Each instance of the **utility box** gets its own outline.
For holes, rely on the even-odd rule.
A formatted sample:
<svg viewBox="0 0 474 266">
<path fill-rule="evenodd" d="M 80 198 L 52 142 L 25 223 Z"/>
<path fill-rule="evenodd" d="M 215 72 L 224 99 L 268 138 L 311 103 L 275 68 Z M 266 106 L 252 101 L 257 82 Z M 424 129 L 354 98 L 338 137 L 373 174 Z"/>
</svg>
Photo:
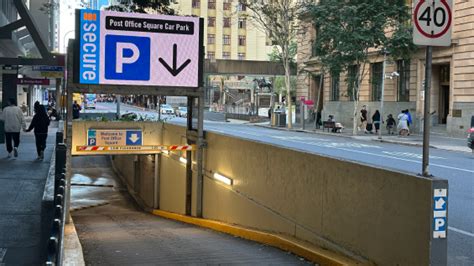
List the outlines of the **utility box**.
<svg viewBox="0 0 474 266">
<path fill-rule="evenodd" d="M 275 114 L 276 120 L 276 126 L 279 127 L 286 127 L 286 113 L 278 112 L 273 113 Z"/>
</svg>

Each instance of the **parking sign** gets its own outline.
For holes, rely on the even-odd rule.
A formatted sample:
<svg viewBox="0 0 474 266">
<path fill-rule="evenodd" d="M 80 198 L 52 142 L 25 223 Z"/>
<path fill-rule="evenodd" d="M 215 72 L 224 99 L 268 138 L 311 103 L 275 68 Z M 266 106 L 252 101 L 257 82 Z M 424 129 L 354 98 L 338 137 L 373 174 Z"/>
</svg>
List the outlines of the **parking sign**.
<svg viewBox="0 0 474 266">
<path fill-rule="evenodd" d="M 203 20 L 196 17 L 188 17 L 115 12 L 111 11 L 85 10 L 77 10 L 77 21 L 76 38 L 79 42 L 75 54 L 74 82 L 82 84 L 131 85 L 196 88 L 200 86 L 201 80 L 200 76 L 202 65 L 202 34 Z"/>
</svg>

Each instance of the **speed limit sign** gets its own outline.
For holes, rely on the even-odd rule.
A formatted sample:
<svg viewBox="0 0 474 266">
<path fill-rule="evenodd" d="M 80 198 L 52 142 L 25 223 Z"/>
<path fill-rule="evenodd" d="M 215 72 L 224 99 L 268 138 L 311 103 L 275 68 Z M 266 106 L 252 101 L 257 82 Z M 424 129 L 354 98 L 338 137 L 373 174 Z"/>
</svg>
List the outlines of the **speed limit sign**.
<svg viewBox="0 0 474 266">
<path fill-rule="evenodd" d="M 451 46 L 451 30 L 453 18 L 452 13 L 452 0 L 417 0 L 414 5 L 413 16 L 413 40 L 415 45 L 442 46 Z"/>
</svg>

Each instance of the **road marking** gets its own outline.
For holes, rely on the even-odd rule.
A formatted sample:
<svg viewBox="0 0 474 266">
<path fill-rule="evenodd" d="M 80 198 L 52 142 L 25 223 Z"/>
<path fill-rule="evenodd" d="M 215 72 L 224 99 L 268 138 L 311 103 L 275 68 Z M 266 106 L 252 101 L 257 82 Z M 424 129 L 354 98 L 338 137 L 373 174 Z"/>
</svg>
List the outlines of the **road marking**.
<svg viewBox="0 0 474 266">
<path fill-rule="evenodd" d="M 6 248 L 0 248 L 0 262 L 1 264 L 4 260 L 5 255 L 7 250 Z"/>
<path fill-rule="evenodd" d="M 448 229 L 455 232 L 462 234 L 467 236 L 474 237 L 474 234 L 460 229 L 454 228 L 455 227 L 448 226 Z"/>
<path fill-rule="evenodd" d="M 418 154 L 406 152 L 395 152 L 383 151 L 382 153 L 391 155 L 396 156 L 410 157 L 411 158 L 422 159 L 422 154 Z M 430 154 L 429 158 L 432 159 L 446 159 L 446 158 L 435 156 L 431 156 Z"/>
</svg>

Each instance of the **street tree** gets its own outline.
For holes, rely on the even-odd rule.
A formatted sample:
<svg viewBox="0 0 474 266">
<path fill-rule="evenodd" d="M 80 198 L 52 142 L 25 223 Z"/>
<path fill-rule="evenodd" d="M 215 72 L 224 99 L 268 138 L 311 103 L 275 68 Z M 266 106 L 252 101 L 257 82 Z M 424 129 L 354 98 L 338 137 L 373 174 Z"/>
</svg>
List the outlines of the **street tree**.
<svg viewBox="0 0 474 266">
<path fill-rule="evenodd" d="M 410 10 L 404 0 L 321 0 L 316 4 L 312 4 L 308 10 L 317 33 L 313 48 L 319 62 L 323 68 L 330 73 L 351 72 L 355 75 L 347 75 L 347 81 L 350 87 L 350 96 L 354 103 L 353 134 L 357 134 L 359 95 L 359 89 L 362 81 L 368 73 L 369 57 L 386 53 L 395 59 L 407 59 L 416 49 L 412 42 L 412 34 L 410 21 Z"/>
<path fill-rule="evenodd" d="M 287 95 L 291 95 L 290 76 L 291 62 L 293 58 L 291 55 L 291 43 L 296 39 L 298 17 L 299 17 L 305 6 L 302 1 L 292 0 L 261 0 L 257 1 L 253 0 L 241 0 L 239 4 L 248 10 L 243 14 L 238 14 L 241 16 L 247 16 L 258 27 L 266 33 L 274 45 L 278 47 L 279 56 L 283 65 L 285 72 L 285 87 L 287 91 Z M 286 101 L 288 112 L 288 128 L 292 128 L 292 108 L 291 97 L 286 97 Z"/>
<path fill-rule="evenodd" d="M 132 0 L 128 3 L 124 3 L 108 6 L 107 10 L 123 12 L 142 13 L 155 13 L 172 15 L 176 13 L 170 6 L 170 0 Z"/>
</svg>

